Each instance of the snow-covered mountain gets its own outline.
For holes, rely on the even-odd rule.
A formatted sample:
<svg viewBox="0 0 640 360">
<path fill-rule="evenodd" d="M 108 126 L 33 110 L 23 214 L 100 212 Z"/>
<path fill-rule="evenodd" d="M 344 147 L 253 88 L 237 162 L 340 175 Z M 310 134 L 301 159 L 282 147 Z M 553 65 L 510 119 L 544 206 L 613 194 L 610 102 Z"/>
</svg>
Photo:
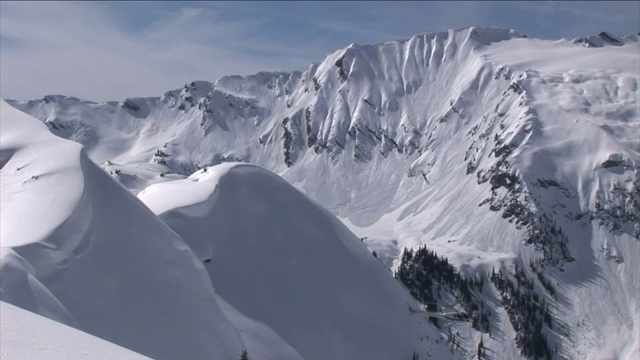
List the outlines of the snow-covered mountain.
<svg viewBox="0 0 640 360">
<path fill-rule="evenodd" d="M 253 358 L 274 359 L 371 359 L 410 358 L 415 353 L 439 358 L 455 356 L 443 341 L 441 333 L 424 319 L 407 311 L 419 305 L 389 272 L 339 220 L 273 173 L 248 165 L 222 165 L 196 173 L 188 179 L 169 182 L 147 189 L 142 197 L 162 218 L 156 217 L 144 204 L 90 161 L 79 144 L 53 136 L 43 123 L 1 102 L 1 218 L 0 298 L 3 302 L 3 321 L 28 321 L 3 328 L 3 350 L 11 356 L 43 356 L 48 352 L 78 356 L 68 344 L 75 339 L 82 344 L 96 342 L 90 336 L 61 327 L 60 345 L 45 337 L 19 337 L 20 330 L 43 322 L 10 309 L 4 319 L 5 301 L 155 359 L 240 359 L 244 350 Z M 111 353 L 118 354 L 119 348 L 97 343 Z M 45 329 L 56 331 L 56 327 L 44 322 Z"/>
<path fill-rule="evenodd" d="M 279 176 L 253 165 L 229 163 L 198 171 L 186 179 L 152 185 L 139 194 L 140 199 L 182 238 L 204 263 L 216 291 L 222 299 L 244 315 L 272 329 L 297 351 L 299 359 L 410 359 L 413 352 L 440 357 L 447 353 L 447 347 L 439 344 L 440 336 L 422 317 L 411 314 L 406 306 L 416 307 L 410 295 L 391 275 L 388 269 L 367 250 L 366 246 L 335 217 L 296 190 Z M 259 359 L 266 356 L 248 346 L 248 352 Z"/>
<path fill-rule="evenodd" d="M 221 174 L 211 166 L 229 161 L 254 163 L 279 175 L 342 220 L 382 262 L 395 271 L 401 268 L 403 249 L 425 246 L 448 259 L 465 279 L 484 278 L 489 285 L 474 291 L 475 300 L 488 315 L 489 329 L 461 322 L 450 323 L 462 353 L 474 357 L 479 342 L 502 358 L 519 358 L 535 335 L 543 338 L 555 358 L 630 358 L 640 351 L 640 264 L 640 108 L 640 52 L 637 34 L 620 37 L 608 34 L 556 41 L 531 39 L 512 30 L 470 27 L 374 45 L 353 45 L 337 51 L 302 72 L 223 77 L 214 83 L 196 81 L 156 98 L 135 98 L 100 104 L 59 95 L 28 101 L 7 101 L 10 105 L 43 121 L 55 135 L 81 143 L 92 160 L 146 202 L 200 257 L 212 255 L 211 267 L 226 269 L 224 262 L 214 265 L 213 249 L 238 253 L 248 244 L 224 247 L 207 224 L 228 218 L 220 226 L 234 223 L 221 212 L 210 212 L 218 203 L 208 197 L 225 178 L 237 179 L 240 166 Z M 308 349 L 285 331 L 291 326 L 267 317 L 267 312 L 243 307 L 225 297 L 244 296 L 245 289 L 225 288 L 225 271 L 212 273 L 205 263 L 212 283 L 225 301 L 250 318 L 263 323 L 306 358 L 310 357 L 295 346 Z M 528 325 L 523 303 L 503 285 L 508 281 L 549 312 L 554 320 L 540 328 Z M 459 292 L 443 288 L 437 305 L 461 306 Z M 172 200 L 157 209 L 159 192 L 196 195 L 195 200 Z M 279 271 L 284 271 L 290 253 L 278 254 Z M 202 202 L 196 215 L 182 211 Z M 501 270 L 504 278 L 490 280 L 489 273 Z M 219 239 L 233 240 L 233 227 Z M 261 218 L 246 227 L 260 230 Z M 202 228 L 202 238 L 196 238 L 197 233 L 183 229 Z M 322 269 L 330 278 L 332 260 Z M 226 205 L 229 211 L 250 211 Z M 443 282 L 435 279 L 434 292 Z M 282 212 L 298 219 L 299 213 Z M 234 194 L 239 188 L 226 186 Z"/>
<path fill-rule="evenodd" d="M 1 189 L 0 232 L 2 256 L 0 260 L 1 300 L 58 321 L 150 357 L 160 359 L 191 358 L 196 359 L 231 358 L 242 352 L 242 345 L 234 327 L 225 317 L 216 300 L 216 296 L 204 268 L 185 243 L 137 199 L 90 161 L 79 144 L 53 136 L 44 124 L 2 102 L 0 128 L 2 172 L 0 178 Z"/>
</svg>

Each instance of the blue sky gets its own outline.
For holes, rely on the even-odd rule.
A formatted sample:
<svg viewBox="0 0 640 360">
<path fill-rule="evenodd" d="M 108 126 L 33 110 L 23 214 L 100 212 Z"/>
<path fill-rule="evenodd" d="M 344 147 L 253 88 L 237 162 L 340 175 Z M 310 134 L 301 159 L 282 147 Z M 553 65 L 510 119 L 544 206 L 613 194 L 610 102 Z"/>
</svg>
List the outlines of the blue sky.
<svg viewBox="0 0 640 360">
<path fill-rule="evenodd" d="M 473 25 L 512 28 L 530 37 L 548 39 L 583 36 L 606 31 L 616 34 L 637 33 L 640 29 L 640 2 L 381 2 L 329 2 L 13 2 L 1 1 L 0 6 L 0 97 L 15 99 L 40 98 L 48 94 L 64 94 L 96 101 L 119 100 L 136 96 L 156 96 L 194 80 L 214 80 L 223 75 L 254 73 L 260 71 L 305 70 L 312 61 L 320 61 L 329 53 L 353 43 L 367 44 L 405 38 L 418 33 L 432 32 Z"/>
</svg>

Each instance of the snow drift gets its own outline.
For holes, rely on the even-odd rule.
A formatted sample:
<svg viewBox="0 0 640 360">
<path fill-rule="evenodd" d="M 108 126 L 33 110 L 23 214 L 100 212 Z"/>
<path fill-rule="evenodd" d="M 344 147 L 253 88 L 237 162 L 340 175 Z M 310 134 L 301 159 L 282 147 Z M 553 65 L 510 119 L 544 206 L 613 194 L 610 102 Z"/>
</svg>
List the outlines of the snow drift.
<svg viewBox="0 0 640 360">
<path fill-rule="evenodd" d="M 3 356 L 9 359 L 52 359 L 81 360 L 89 358 L 99 360 L 140 360 L 148 358 L 78 330 L 35 314 L 4 302 L 0 302 L 0 315 L 2 319 L 1 329 L 0 346 Z"/>
<path fill-rule="evenodd" d="M 407 305 L 418 306 L 382 264 L 335 217 L 298 192 L 276 175 L 248 165 L 223 165 L 198 172 L 186 180 L 170 181 L 147 189 L 140 196 L 175 229 L 175 233 L 138 200 L 88 159 L 79 144 L 52 136 L 43 124 L 2 102 L 1 127 L 1 230 L 2 244 L 0 297 L 3 301 L 44 316 L 155 359 L 236 359 L 246 349 L 252 358 L 277 359 L 327 359 L 410 357 L 415 351 L 427 356 L 453 355 L 440 340 L 441 334 L 420 316 L 410 314 Z M 2 338 L 13 354 L 44 354 L 48 351 L 61 351 L 76 357 L 88 342 L 106 351 L 105 356 L 135 356 L 58 325 L 26 316 L 25 323 L 8 323 L 22 320 L 24 313 L 2 303 L 8 311 Z M 43 323 L 39 331 L 61 331 L 54 344 L 50 334 L 41 338 L 38 346 L 33 338 L 20 336 L 16 331 Z M 67 346 L 68 337 L 80 341 L 74 351 Z M 218 295 L 212 285 L 222 288 Z"/>
<path fill-rule="evenodd" d="M 421 316 L 410 314 L 407 306 L 415 302 L 389 272 L 345 226 L 332 215 L 276 175 L 256 166 L 243 164 L 224 164 L 201 170 L 186 179 L 152 185 L 138 195 L 167 224 L 188 243 L 200 260 L 204 263 L 219 296 L 243 314 L 271 328 L 294 348 L 304 359 L 376 359 L 411 358 L 414 351 L 424 355 L 451 357 L 446 347 L 435 342 L 441 337 Z"/>
<path fill-rule="evenodd" d="M 78 144 L 53 136 L 42 123 L 2 102 L 0 130 L 2 168 L 1 185 L 0 228 L 2 241 L 1 276 L 1 299 L 7 302 L 80 329 L 86 332 L 156 359 L 192 358 L 196 359 L 233 358 L 240 354 L 242 348 L 235 330 L 220 310 L 206 272 L 185 243 L 141 203 L 89 160 Z"/>
</svg>

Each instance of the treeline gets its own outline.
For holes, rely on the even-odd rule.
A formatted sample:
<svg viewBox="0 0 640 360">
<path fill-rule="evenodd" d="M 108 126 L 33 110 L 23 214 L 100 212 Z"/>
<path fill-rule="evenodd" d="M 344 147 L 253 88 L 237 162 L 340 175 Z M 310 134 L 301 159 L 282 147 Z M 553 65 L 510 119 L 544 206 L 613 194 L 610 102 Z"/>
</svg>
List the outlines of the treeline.
<svg viewBox="0 0 640 360">
<path fill-rule="evenodd" d="M 427 306 L 428 311 L 438 311 L 437 306 L 438 301 L 442 296 L 441 292 L 446 291 L 452 294 L 465 310 L 466 314 L 459 314 L 460 320 L 470 316 L 473 328 L 482 332 L 489 332 L 489 322 L 490 310 L 486 308 L 484 302 L 478 299 L 484 285 L 484 277 L 478 276 L 466 280 L 446 258 L 437 256 L 435 252 L 423 246 L 414 251 L 413 249 L 405 249 L 402 256 L 400 265 L 394 276 L 403 283 L 417 300 Z M 439 325 L 437 319 L 430 318 L 434 324 Z"/>
<path fill-rule="evenodd" d="M 484 276 L 476 276 L 466 280 L 445 257 L 440 257 L 433 251 L 423 246 L 417 249 L 404 249 L 400 265 L 394 276 L 405 285 L 414 298 L 426 306 L 428 311 L 440 312 L 437 305 L 442 298 L 443 292 L 449 292 L 464 309 L 465 313 L 458 314 L 458 319 L 470 318 L 474 329 L 483 332 L 490 332 L 490 310 L 483 300 L 482 293 L 485 285 Z M 528 276 L 524 268 L 516 263 L 514 273 L 501 269 L 497 271 L 493 269 L 487 276 L 499 293 L 502 304 L 516 333 L 515 344 L 521 351 L 522 355 L 534 359 L 552 359 L 552 350 L 546 335 L 546 329 L 553 329 L 554 321 L 549 305 L 544 296 L 535 291 L 534 279 Z M 529 266 L 546 292 L 553 298 L 557 297 L 556 290 L 552 282 L 543 273 L 545 258 L 535 261 L 531 260 Z M 438 318 L 430 317 L 430 321 L 440 327 Z M 455 337 L 450 333 L 449 342 L 455 343 Z"/>
<path fill-rule="evenodd" d="M 516 264 L 514 275 L 502 270 L 492 272 L 489 278 L 501 295 L 502 303 L 506 310 L 513 328 L 517 333 L 515 341 L 523 355 L 535 359 L 552 359 L 552 352 L 547 340 L 544 327 L 553 329 L 553 321 L 548 304 L 544 298 L 534 291 L 534 281 L 526 276 L 526 272 Z"/>
</svg>

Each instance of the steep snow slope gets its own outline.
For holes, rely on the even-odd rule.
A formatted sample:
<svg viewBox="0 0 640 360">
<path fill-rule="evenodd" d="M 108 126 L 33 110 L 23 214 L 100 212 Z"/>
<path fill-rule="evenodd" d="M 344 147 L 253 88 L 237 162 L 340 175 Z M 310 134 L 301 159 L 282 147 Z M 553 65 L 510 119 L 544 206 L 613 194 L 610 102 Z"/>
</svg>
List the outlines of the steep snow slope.
<svg viewBox="0 0 640 360">
<path fill-rule="evenodd" d="M 453 358 L 439 333 L 420 316 L 409 312 L 407 306 L 414 302 L 410 296 L 358 239 L 332 215 L 299 192 L 278 176 L 256 166 L 230 163 L 201 170 L 186 179 L 152 185 L 138 196 L 177 233 L 184 239 L 203 262 L 220 297 L 246 316 L 269 327 L 290 344 L 305 359 L 409 359 L 415 351 L 430 358 Z"/>
<path fill-rule="evenodd" d="M 2 352 L 2 357 L 8 359 L 54 359 L 81 360 L 89 358 L 99 360 L 120 360 L 149 359 L 143 356 L 80 331 L 40 316 L 4 302 L 0 302 L 0 316 L 2 320 L 0 334 L 0 348 Z"/>
<path fill-rule="evenodd" d="M 225 76 L 214 83 L 194 82 L 158 98 L 136 99 L 100 104 L 59 96 L 10 104 L 46 122 L 53 133 L 85 144 L 91 157 L 135 193 L 152 183 L 184 177 L 198 168 L 228 161 L 253 162 L 277 173 L 341 218 L 389 267 L 397 267 L 402 248 L 424 244 L 449 258 L 465 275 L 486 274 L 494 267 L 513 272 L 515 261 L 534 279 L 535 291 L 553 305 L 554 327 L 544 331 L 551 344 L 558 343 L 559 356 L 578 359 L 629 358 L 639 351 L 640 286 L 638 264 L 640 227 L 640 109 L 640 61 L 637 35 L 618 37 L 608 34 L 555 41 L 528 39 L 514 31 L 470 27 L 374 45 L 354 45 L 331 54 L 302 73 L 262 73 L 247 77 Z M 494 311 L 492 320 L 501 338 L 485 340 L 494 351 L 509 359 L 520 356 L 515 341 L 519 326 L 510 322 L 500 293 L 484 299 Z M 559 295 L 551 295 L 528 264 L 542 263 L 546 278 L 554 280 Z M 471 354 L 481 335 L 459 326 Z"/>
<path fill-rule="evenodd" d="M 2 102 L 0 106 L 0 135 L 2 168 L 0 179 L 0 227 L 2 243 L 0 297 L 4 301 L 72 326 L 109 341 L 157 359 L 190 358 L 194 359 L 233 358 L 241 353 L 242 347 L 235 329 L 222 313 L 206 273 L 186 244 L 169 229 L 141 203 L 89 160 L 78 144 L 52 136 L 42 123 Z"/>
</svg>

